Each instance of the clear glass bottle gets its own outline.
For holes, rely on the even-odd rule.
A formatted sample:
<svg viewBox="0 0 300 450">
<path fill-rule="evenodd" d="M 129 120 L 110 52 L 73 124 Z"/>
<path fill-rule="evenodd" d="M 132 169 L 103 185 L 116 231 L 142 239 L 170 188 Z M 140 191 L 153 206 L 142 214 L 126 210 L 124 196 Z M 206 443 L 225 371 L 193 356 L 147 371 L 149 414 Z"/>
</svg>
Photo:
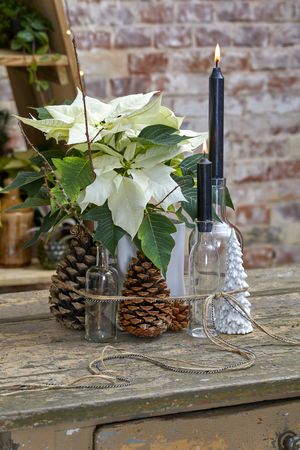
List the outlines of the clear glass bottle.
<svg viewBox="0 0 300 450">
<path fill-rule="evenodd" d="M 114 340 L 116 337 L 117 326 L 116 328 L 117 302 L 99 302 L 87 299 L 86 303 L 85 322 L 85 336 L 87 340 L 95 342 L 108 342 Z M 86 274 L 86 291 L 93 294 L 108 296 L 118 295 L 118 273 L 116 269 L 108 265 L 108 253 L 100 244 L 97 248 L 96 266 L 91 267 Z"/>
<path fill-rule="evenodd" d="M 242 234 L 236 226 L 229 222 L 226 213 L 226 178 L 212 180 L 213 200 L 213 206 L 215 215 L 213 225 L 213 232 L 215 240 L 217 244 L 219 254 L 220 262 L 220 287 L 221 291 L 223 288 L 225 276 L 225 261 L 227 246 L 231 233 L 232 228 L 234 228 L 236 232 L 237 237 L 242 247 L 243 247 L 243 241 Z"/>
<path fill-rule="evenodd" d="M 189 295 L 203 295 L 207 296 L 218 290 L 220 278 L 219 255 L 213 232 L 213 221 L 196 221 L 196 226 L 195 230 L 197 235 L 197 241 L 192 248 L 189 259 Z M 194 337 L 201 338 L 206 337 L 202 324 L 202 310 L 203 300 L 191 302 L 189 330 L 189 334 Z"/>
<path fill-rule="evenodd" d="M 225 259 L 228 241 L 231 234 L 231 229 L 234 228 L 238 239 L 243 249 L 243 239 L 240 230 L 228 220 L 226 212 L 226 179 L 222 178 L 223 179 L 212 179 L 213 215 L 214 213 L 213 222 L 213 235 L 218 247 L 220 262 L 220 289 L 223 288 L 225 273 Z M 193 246 L 196 243 L 198 235 L 194 229 L 190 234 L 189 243 L 189 247 L 190 253 Z"/>
</svg>

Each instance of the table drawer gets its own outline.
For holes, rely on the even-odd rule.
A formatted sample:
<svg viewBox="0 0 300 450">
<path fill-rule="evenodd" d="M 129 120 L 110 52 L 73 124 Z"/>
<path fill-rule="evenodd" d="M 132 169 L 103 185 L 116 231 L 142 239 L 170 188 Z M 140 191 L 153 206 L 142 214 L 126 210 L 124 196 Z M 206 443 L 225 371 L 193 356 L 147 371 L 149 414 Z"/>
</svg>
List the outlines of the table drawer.
<svg viewBox="0 0 300 450">
<path fill-rule="evenodd" d="M 278 402 L 268 402 L 244 406 L 225 408 L 198 413 L 192 413 L 149 419 L 133 421 L 99 427 L 95 434 L 95 450 L 239 450 L 263 450 L 278 449 L 278 438 L 280 434 L 288 430 L 292 430 L 300 435 L 300 399 Z"/>
</svg>

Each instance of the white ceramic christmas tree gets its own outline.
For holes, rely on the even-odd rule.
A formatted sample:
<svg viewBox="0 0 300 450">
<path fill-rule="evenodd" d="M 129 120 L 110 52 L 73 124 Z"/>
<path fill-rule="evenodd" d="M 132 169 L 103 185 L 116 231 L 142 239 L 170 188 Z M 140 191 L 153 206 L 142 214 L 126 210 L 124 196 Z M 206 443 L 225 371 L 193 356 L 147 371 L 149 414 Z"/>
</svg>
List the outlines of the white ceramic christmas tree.
<svg viewBox="0 0 300 450">
<path fill-rule="evenodd" d="M 225 272 L 224 291 L 232 291 L 238 289 L 248 288 L 249 287 L 246 281 L 247 275 L 244 269 L 243 264 L 242 251 L 234 230 L 232 229 L 226 253 L 225 266 Z M 251 323 L 222 298 L 221 298 L 216 301 L 215 314 L 215 320 L 216 328 L 219 332 L 229 334 L 246 334 L 252 332 L 253 330 Z M 247 290 L 234 295 L 235 298 L 249 315 L 250 314 L 251 304 L 247 298 L 247 297 L 251 296 Z"/>
</svg>

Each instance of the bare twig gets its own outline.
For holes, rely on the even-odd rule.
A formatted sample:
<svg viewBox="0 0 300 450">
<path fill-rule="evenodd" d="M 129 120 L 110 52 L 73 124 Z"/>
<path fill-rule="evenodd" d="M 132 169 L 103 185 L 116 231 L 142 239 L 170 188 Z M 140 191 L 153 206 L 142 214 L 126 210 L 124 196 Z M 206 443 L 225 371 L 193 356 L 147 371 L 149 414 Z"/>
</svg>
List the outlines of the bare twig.
<svg viewBox="0 0 300 450">
<path fill-rule="evenodd" d="M 176 189 L 180 187 L 178 184 L 177 186 L 172 189 L 160 202 L 154 205 L 155 208 L 156 206 L 156 208 L 162 204 Z"/>
<path fill-rule="evenodd" d="M 43 159 L 44 163 L 44 170 L 43 170 L 46 188 L 49 194 L 49 197 L 52 197 L 54 201 L 57 208 L 63 210 L 67 215 L 72 217 L 76 220 L 78 224 L 83 227 L 86 233 L 92 236 L 92 234 L 81 218 L 79 217 L 75 207 L 73 206 L 67 207 L 67 206 L 58 202 L 57 197 L 52 193 L 50 188 L 48 184 L 46 168 L 53 176 L 58 187 L 61 191 L 67 203 L 71 203 L 71 202 L 63 187 L 61 183 L 57 178 L 55 172 L 47 159 L 32 143 L 28 137 L 20 124 L 19 124 L 22 134 L 24 138 L 30 147 Z"/>
<path fill-rule="evenodd" d="M 81 72 L 79 58 L 77 48 L 76 39 L 71 27 L 70 13 L 69 10 L 68 2 L 69 1 L 65 0 L 65 6 L 69 27 L 68 33 L 71 37 L 75 56 L 77 72 L 81 91 L 82 95 L 84 111 L 85 125 L 86 133 L 85 131 L 87 141 L 88 149 L 88 155 L 92 171 L 95 176 L 92 158 L 92 152 L 88 126 L 88 118 L 86 102 L 86 89 Z"/>
</svg>

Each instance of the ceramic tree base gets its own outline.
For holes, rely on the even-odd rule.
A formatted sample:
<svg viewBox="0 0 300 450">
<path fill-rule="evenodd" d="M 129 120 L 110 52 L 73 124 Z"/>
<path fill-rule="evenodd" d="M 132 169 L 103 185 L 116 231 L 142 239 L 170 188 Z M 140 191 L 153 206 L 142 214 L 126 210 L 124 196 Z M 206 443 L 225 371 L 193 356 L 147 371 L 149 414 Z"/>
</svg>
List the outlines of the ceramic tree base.
<svg viewBox="0 0 300 450">
<path fill-rule="evenodd" d="M 232 229 L 228 244 L 225 263 L 225 274 L 224 291 L 232 291 L 238 289 L 248 288 L 249 287 L 246 281 L 247 275 L 244 269 L 241 248 L 236 236 L 234 229 Z M 215 324 L 218 332 L 229 334 L 247 334 L 253 331 L 252 323 L 240 313 L 231 305 L 223 298 L 221 298 L 216 301 L 215 308 Z M 251 294 L 247 291 L 235 294 L 235 298 L 247 313 L 250 314 L 251 304 L 248 298 Z"/>
</svg>

